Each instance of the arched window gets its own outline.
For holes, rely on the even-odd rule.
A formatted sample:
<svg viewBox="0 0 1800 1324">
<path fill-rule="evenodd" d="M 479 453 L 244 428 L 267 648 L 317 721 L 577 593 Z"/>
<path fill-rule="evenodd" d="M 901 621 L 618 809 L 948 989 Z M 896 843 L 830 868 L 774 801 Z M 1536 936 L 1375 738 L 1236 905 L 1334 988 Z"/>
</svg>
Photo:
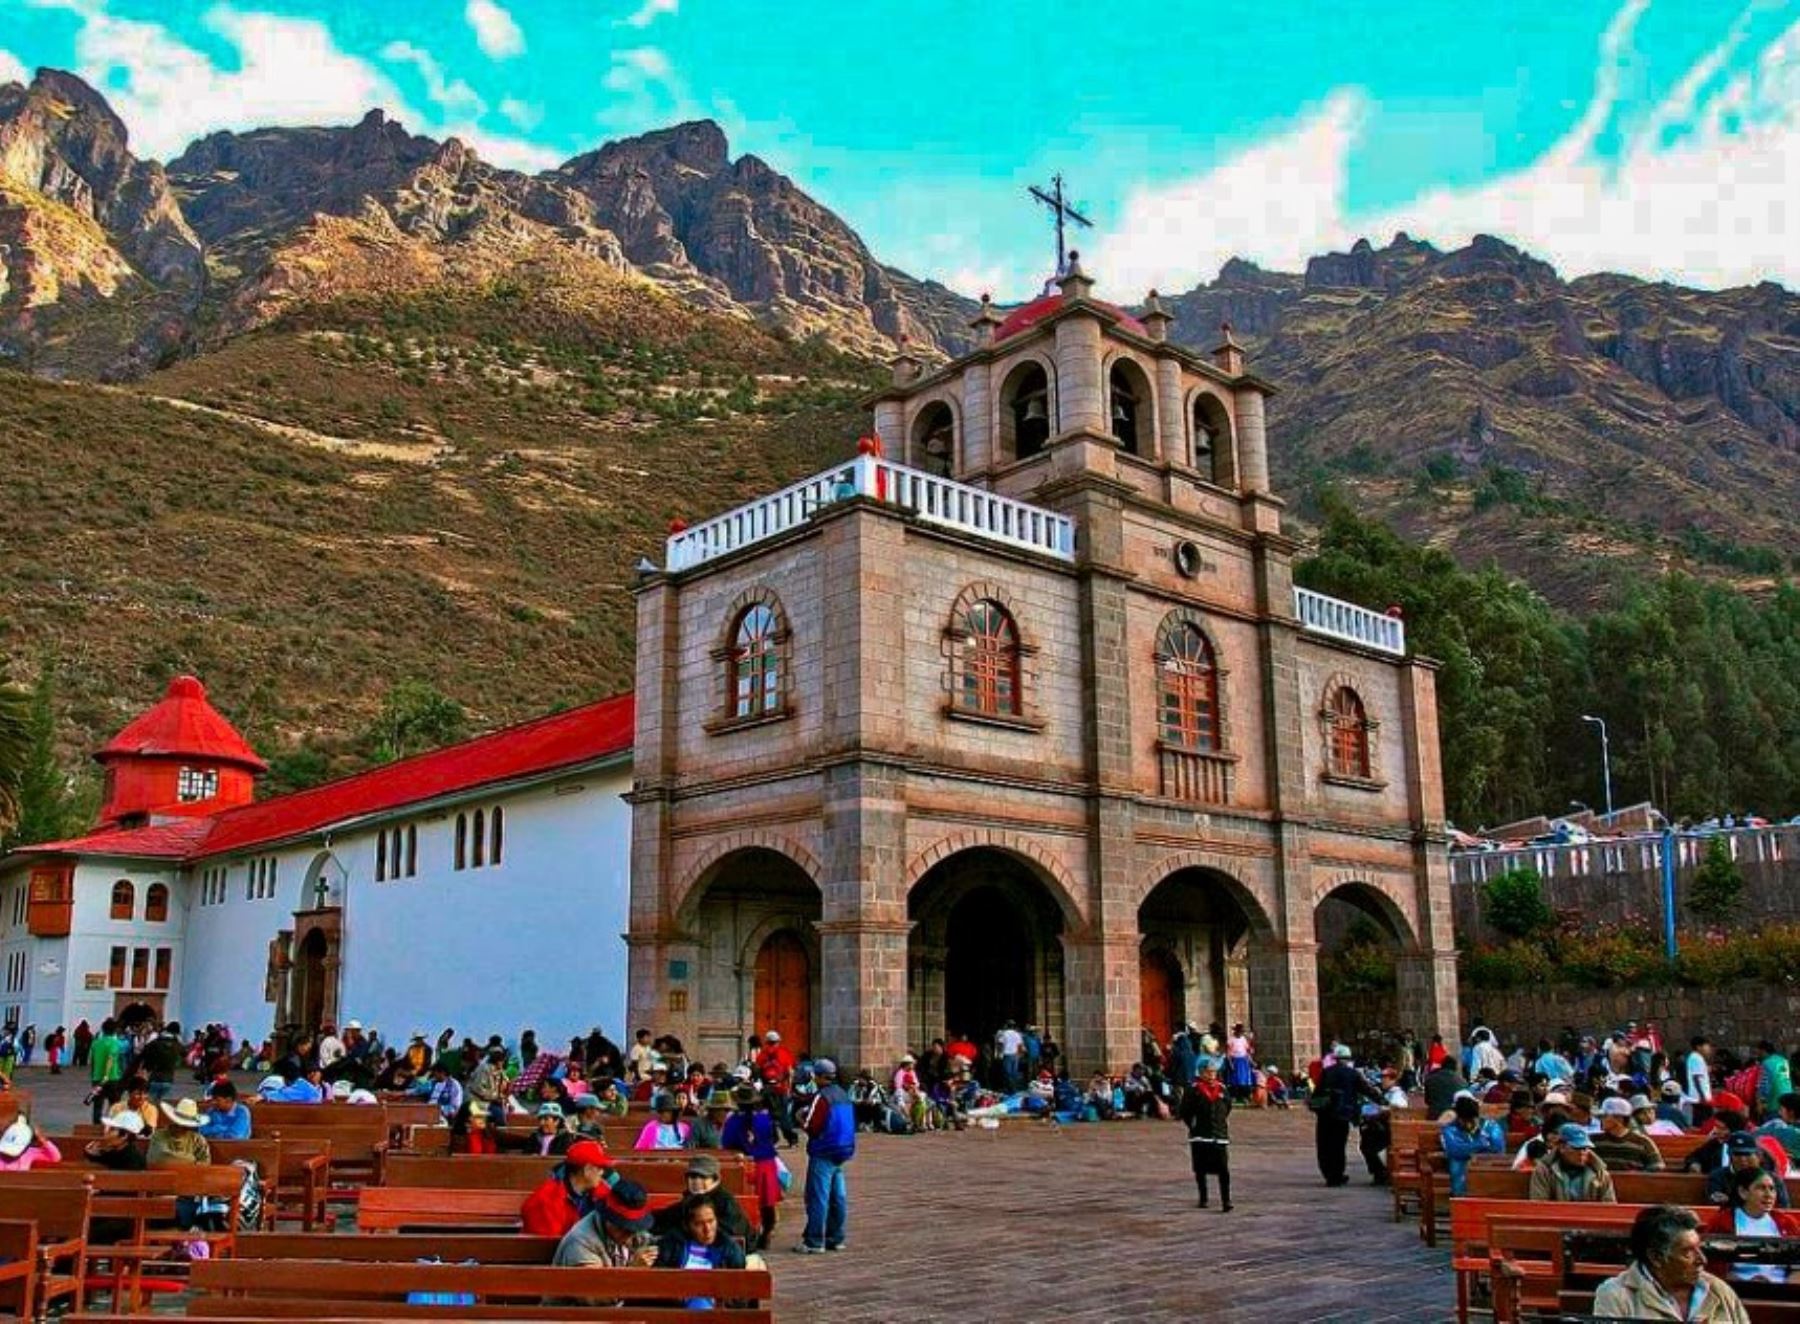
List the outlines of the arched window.
<svg viewBox="0 0 1800 1324">
<path fill-rule="evenodd" d="M 459 813 L 456 817 L 454 839 L 454 870 L 461 871 L 467 868 L 467 837 L 468 829 L 467 816 Z"/>
<path fill-rule="evenodd" d="M 1003 606 L 990 599 L 983 599 L 970 606 L 962 620 L 961 673 L 958 678 L 957 705 L 966 711 L 988 715 L 1017 716 L 1021 714 L 1020 668 L 1020 642 L 1016 624 Z"/>
<path fill-rule="evenodd" d="M 153 883 L 147 888 L 145 918 L 149 922 L 166 922 L 168 918 L 169 902 L 169 888 L 161 883 Z"/>
<path fill-rule="evenodd" d="M 1230 420 L 1222 403 L 1212 395 L 1202 392 L 1194 397 L 1191 422 L 1192 465 L 1203 478 L 1222 486 L 1233 487 L 1235 458 L 1232 441 Z"/>
<path fill-rule="evenodd" d="M 397 879 L 402 877 L 402 859 L 403 843 L 401 830 L 397 828 L 387 834 L 388 838 L 389 862 L 387 871 L 389 876 Z"/>
<path fill-rule="evenodd" d="M 948 405 L 940 401 L 925 405 L 915 421 L 912 432 L 913 443 L 911 461 L 915 466 L 936 476 L 948 478 L 954 474 L 956 455 L 955 418 Z"/>
<path fill-rule="evenodd" d="M 504 809 L 496 805 L 491 811 L 490 828 L 490 863 L 497 866 L 502 863 L 504 844 Z"/>
<path fill-rule="evenodd" d="M 416 876 L 418 864 L 418 835 L 416 825 L 409 825 L 406 830 L 406 876 L 411 877 Z"/>
<path fill-rule="evenodd" d="M 380 882 L 385 881 L 387 877 L 388 843 L 388 833 L 383 830 L 378 833 L 375 855 L 375 881 Z"/>
<path fill-rule="evenodd" d="M 1002 460 L 1022 460 L 1042 452 L 1052 433 L 1050 385 L 1044 368 L 1035 361 L 1018 366 L 1007 378 L 1001 394 Z"/>
<path fill-rule="evenodd" d="M 1113 364 L 1108 379 L 1110 402 L 1110 431 L 1126 453 L 1143 456 L 1148 450 L 1148 423 L 1151 416 L 1149 382 L 1140 369 L 1130 361 L 1121 359 Z"/>
<path fill-rule="evenodd" d="M 1166 626 L 1158 648 L 1159 690 L 1159 716 L 1162 738 L 1170 744 L 1191 750 L 1215 752 L 1222 748 L 1218 670 L 1212 647 L 1203 632 L 1190 622 L 1176 622 Z"/>
<path fill-rule="evenodd" d="M 478 809 L 473 813 L 472 826 L 472 868 L 482 868 L 485 863 L 485 816 L 482 810 Z"/>
<path fill-rule="evenodd" d="M 120 879 L 114 883 L 111 894 L 110 918 L 114 920 L 130 920 L 134 917 L 135 901 L 135 887 L 129 880 Z"/>
<path fill-rule="evenodd" d="M 1369 723 L 1364 705 L 1355 691 L 1346 686 L 1341 686 L 1332 694 L 1327 713 L 1329 732 L 1329 764 L 1331 772 L 1339 776 L 1367 779 L 1371 777 Z"/>
<path fill-rule="evenodd" d="M 735 718 L 746 719 L 774 714 L 781 708 L 781 653 L 779 624 L 774 610 L 768 603 L 757 602 L 744 609 L 733 626 L 730 654 L 730 692 L 732 696 L 732 712 Z"/>
</svg>

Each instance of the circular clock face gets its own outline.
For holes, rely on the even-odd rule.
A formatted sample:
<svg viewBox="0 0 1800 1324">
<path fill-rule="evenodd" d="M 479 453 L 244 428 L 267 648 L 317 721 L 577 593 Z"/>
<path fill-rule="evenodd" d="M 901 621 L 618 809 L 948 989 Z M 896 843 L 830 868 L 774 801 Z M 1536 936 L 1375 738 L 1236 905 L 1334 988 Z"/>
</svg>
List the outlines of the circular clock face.
<svg viewBox="0 0 1800 1324">
<path fill-rule="evenodd" d="M 1203 562 L 1200 548 L 1193 541 L 1182 541 L 1175 545 L 1173 555 L 1176 568 L 1182 576 L 1192 579 L 1197 577 L 1201 571 Z"/>
</svg>

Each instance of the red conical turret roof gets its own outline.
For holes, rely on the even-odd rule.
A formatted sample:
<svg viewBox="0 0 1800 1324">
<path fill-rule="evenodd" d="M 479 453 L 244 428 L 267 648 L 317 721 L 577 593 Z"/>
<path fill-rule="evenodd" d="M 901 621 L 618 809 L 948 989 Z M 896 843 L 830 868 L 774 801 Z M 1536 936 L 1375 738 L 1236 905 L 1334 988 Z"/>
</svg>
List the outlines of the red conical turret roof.
<svg viewBox="0 0 1800 1324">
<path fill-rule="evenodd" d="M 132 722 L 94 756 L 101 762 L 123 757 L 184 758 L 236 764 L 260 773 L 268 767 L 237 730 L 209 703 L 205 687 L 197 677 L 183 675 L 172 679 L 163 700 Z"/>
</svg>

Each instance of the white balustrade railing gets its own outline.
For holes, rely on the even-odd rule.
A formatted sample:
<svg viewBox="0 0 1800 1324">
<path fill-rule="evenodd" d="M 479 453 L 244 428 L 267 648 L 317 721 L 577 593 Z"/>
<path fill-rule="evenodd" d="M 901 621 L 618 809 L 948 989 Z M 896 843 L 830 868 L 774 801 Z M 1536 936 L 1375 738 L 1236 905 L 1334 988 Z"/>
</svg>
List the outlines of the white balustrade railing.
<svg viewBox="0 0 1800 1324">
<path fill-rule="evenodd" d="M 1294 610 L 1302 628 L 1310 632 L 1401 656 L 1405 654 L 1404 622 L 1398 618 L 1296 586 L 1294 590 Z"/>
<path fill-rule="evenodd" d="M 799 526 L 825 505 L 854 496 L 870 497 L 909 511 L 921 521 L 1064 560 L 1074 560 L 1074 521 L 1034 506 L 873 456 L 864 455 L 669 537 L 665 564 L 669 571 L 685 570 Z"/>
</svg>

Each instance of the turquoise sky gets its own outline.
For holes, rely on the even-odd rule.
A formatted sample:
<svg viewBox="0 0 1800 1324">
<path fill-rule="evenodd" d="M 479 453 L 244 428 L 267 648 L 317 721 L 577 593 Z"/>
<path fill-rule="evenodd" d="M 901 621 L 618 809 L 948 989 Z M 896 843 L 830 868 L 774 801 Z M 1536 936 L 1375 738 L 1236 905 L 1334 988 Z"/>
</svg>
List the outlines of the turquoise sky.
<svg viewBox="0 0 1800 1324">
<path fill-rule="evenodd" d="M 168 156 L 199 131 L 269 122 L 345 122 L 377 102 L 423 133 L 460 133 L 490 158 L 527 168 L 546 166 L 606 139 L 697 116 L 719 119 L 737 151 L 758 153 L 848 219 L 885 261 L 964 287 L 1017 297 L 1048 272 L 1050 231 L 1022 190 L 1061 169 L 1099 227 L 1081 240 L 1103 282 L 1179 288 L 1210 276 L 1231 252 L 1290 267 L 1312 252 L 1401 227 L 1448 244 L 1493 229 L 1572 271 L 1610 268 L 1716 286 L 1767 277 L 1800 282 L 1800 0 L 1510 0 L 1500 4 L 1289 2 L 1254 5 L 927 3 L 764 4 L 741 0 L 419 0 L 381 5 L 324 0 L 189 4 L 179 0 L 0 0 L 0 80 L 43 63 L 78 70 L 111 94 L 144 151 Z"/>
</svg>

